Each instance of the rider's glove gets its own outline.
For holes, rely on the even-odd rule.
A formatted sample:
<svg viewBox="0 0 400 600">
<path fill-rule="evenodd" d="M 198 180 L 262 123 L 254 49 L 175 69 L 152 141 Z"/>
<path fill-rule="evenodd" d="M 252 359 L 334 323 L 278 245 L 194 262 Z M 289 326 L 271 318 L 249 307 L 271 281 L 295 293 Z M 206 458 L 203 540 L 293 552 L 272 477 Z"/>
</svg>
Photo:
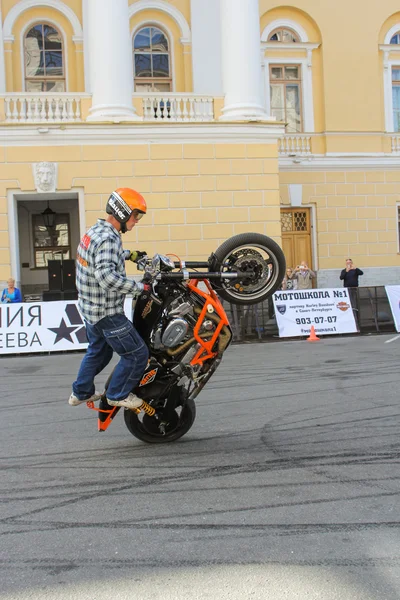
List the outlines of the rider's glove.
<svg viewBox="0 0 400 600">
<path fill-rule="evenodd" d="M 135 263 L 137 263 L 138 260 L 147 255 L 147 253 L 143 251 L 131 251 L 128 259 Z"/>
</svg>

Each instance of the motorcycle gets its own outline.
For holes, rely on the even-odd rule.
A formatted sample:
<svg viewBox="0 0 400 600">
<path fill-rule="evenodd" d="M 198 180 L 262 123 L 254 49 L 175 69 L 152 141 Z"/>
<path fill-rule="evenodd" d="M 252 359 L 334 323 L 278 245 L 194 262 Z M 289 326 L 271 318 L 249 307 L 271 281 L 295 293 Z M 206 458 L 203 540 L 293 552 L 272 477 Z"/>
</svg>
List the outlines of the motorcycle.
<svg viewBox="0 0 400 600">
<path fill-rule="evenodd" d="M 138 296 L 133 312 L 133 324 L 149 349 L 149 360 L 141 381 L 133 391 L 144 403 L 136 410 L 124 409 L 125 424 L 130 432 L 141 441 L 151 443 L 165 443 L 175 441 L 187 433 L 193 425 L 196 415 L 195 399 L 221 363 L 222 357 L 232 340 L 232 330 L 220 298 L 232 304 L 249 305 L 260 302 L 271 296 L 281 284 L 286 268 L 284 255 L 278 244 L 268 237 L 257 233 L 247 233 L 234 236 L 225 241 L 206 261 L 173 261 L 170 257 L 157 254 L 151 258 L 146 255 L 138 260 L 138 269 L 144 273 L 144 279 L 151 282 L 151 292 L 143 292 Z M 99 431 L 105 431 L 121 408 L 108 405 L 105 391 L 97 409 L 92 402 L 87 405 L 98 412 Z M 107 389 L 111 374 L 105 387 Z"/>
</svg>

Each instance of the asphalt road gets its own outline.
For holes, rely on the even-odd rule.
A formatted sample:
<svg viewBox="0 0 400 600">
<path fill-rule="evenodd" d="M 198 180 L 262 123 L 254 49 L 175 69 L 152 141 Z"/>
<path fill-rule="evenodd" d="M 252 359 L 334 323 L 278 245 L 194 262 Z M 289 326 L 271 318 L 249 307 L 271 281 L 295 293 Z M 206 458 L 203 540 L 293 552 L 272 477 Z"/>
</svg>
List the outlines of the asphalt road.
<svg viewBox="0 0 400 600">
<path fill-rule="evenodd" d="M 67 398 L 82 355 L 0 358 L 1 392 L 0 598 L 10 600 L 148 600 L 244 599 L 257 600 L 396 600 L 400 599 L 399 428 L 400 339 L 385 344 L 392 336 L 331 339 L 312 344 L 306 342 L 258 344 L 230 347 L 220 368 L 198 399 L 198 415 L 192 430 L 179 442 L 164 446 L 147 446 L 131 436 L 119 414 L 107 432 L 98 434 L 95 414 L 84 406 L 69 408 Z"/>
</svg>

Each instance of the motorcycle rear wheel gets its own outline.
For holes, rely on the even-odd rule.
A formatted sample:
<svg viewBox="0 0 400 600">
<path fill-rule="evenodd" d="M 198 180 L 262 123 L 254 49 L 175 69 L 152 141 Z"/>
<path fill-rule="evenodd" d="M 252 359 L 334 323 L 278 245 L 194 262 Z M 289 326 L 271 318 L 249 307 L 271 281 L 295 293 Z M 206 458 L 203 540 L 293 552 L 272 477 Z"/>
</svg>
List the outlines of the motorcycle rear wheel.
<svg viewBox="0 0 400 600">
<path fill-rule="evenodd" d="M 169 423 L 165 428 L 165 435 L 158 429 L 158 422 L 156 417 L 150 417 L 147 415 L 138 415 L 131 410 L 124 410 L 124 416 L 125 424 L 132 435 L 144 442 L 149 443 L 167 443 L 176 441 L 188 432 L 193 425 L 196 415 L 196 406 L 193 400 L 189 398 L 185 403 L 181 410 L 180 414 L 175 410 L 174 412 L 176 416 L 171 419 Z"/>
<path fill-rule="evenodd" d="M 229 273 L 237 271 L 245 272 L 249 270 L 249 277 L 241 281 L 222 280 L 221 284 L 213 285 L 220 297 L 233 304 L 248 305 L 259 303 L 271 296 L 280 286 L 284 278 L 286 269 L 286 261 L 282 250 L 276 242 L 267 236 L 256 233 L 244 233 L 232 237 L 225 241 L 215 252 L 210 259 L 210 270 Z"/>
</svg>

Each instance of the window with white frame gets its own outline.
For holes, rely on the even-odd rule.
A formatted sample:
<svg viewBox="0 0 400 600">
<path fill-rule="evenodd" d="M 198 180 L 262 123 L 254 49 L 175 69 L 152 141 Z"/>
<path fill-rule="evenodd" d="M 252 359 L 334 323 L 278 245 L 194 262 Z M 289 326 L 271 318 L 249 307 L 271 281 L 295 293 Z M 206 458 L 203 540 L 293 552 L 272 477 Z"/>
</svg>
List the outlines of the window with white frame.
<svg viewBox="0 0 400 600">
<path fill-rule="evenodd" d="M 294 21 L 286 19 L 276 19 L 267 25 L 262 32 L 261 37 L 262 47 L 265 51 L 264 66 L 264 76 L 265 80 L 264 95 L 267 113 L 286 123 L 286 133 L 294 135 L 305 132 L 311 133 L 315 131 L 314 118 L 312 62 L 313 51 L 319 48 L 320 44 L 309 41 L 307 32 L 303 27 Z M 293 59 L 289 57 L 294 51 Z"/>
<path fill-rule="evenodd" d="M 31 92 L 64 92 L 66 88 L 62 38 L 60 32 L 51 25 L 44 23 L 39 23 L 30 28 L 24 38 L 25 86 L 26 91 Z"/>
<path fill-rule="evenodd" d="M 134 67 L 134 79 L 135 91 L 164 92 L 171 91 L 172 87 L 170 46 L 167 36 L 160 28 L 153 26 L 147 26 L 140 29 L 135 35 L 133 41 Z"/>
<path fill-rule="evenodd" d="M 303 129 L 302 120 L 301 97 L 301 66 L 296 64 L 292 65 L 288 64 L 270 64 L 270 91 L 271 113 L 279 121 L 284 121 L 286 125 L 286 133 L 300 133 Z"/>
<path fill-rule="evenodd" d="M 396 133 L 400 131 L 400 65 L 396 67 L 392 67 L 392 95 L 393 125 L 393 129 Z"/>
</svg>

